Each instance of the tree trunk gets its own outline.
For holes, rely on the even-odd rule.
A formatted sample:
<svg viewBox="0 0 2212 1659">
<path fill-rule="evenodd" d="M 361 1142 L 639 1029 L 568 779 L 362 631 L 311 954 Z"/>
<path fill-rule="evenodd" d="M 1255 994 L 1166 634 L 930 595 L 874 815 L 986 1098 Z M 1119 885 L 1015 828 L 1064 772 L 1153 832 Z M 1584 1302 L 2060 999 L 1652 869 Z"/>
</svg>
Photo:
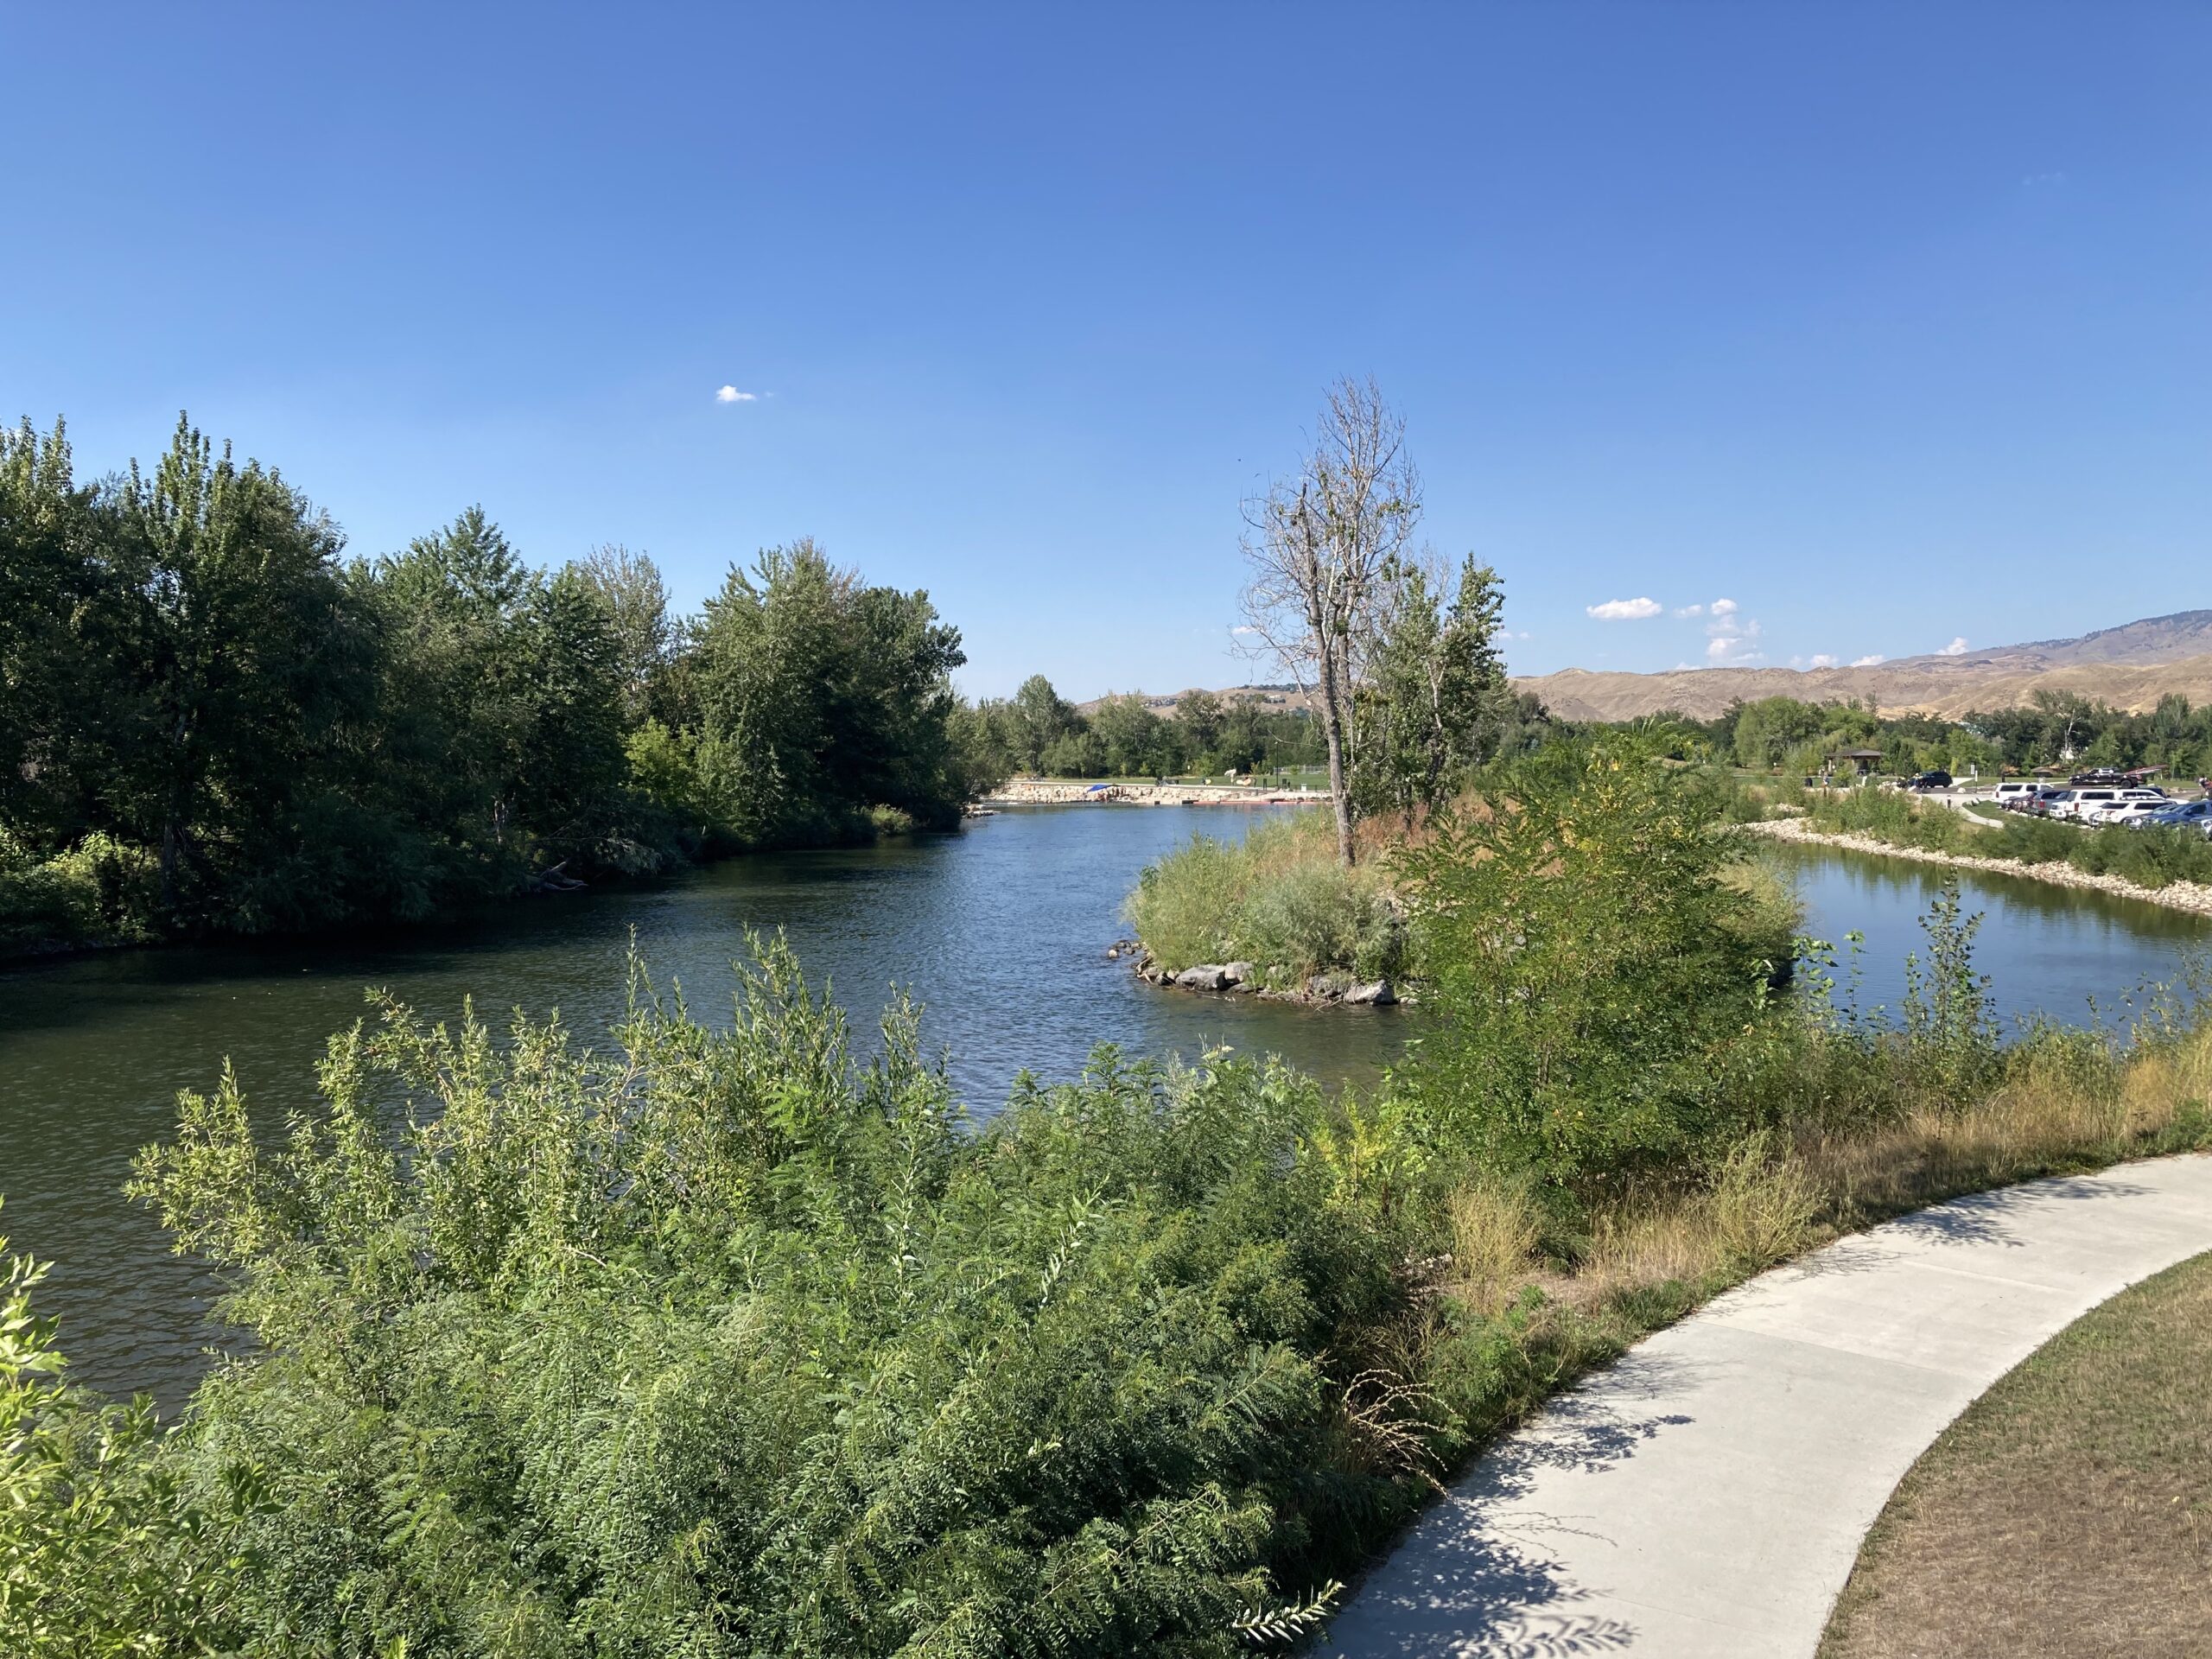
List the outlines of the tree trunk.
<svg viewBox="0 0 2212 1659">
<path fill-rule="evenodd" d="M 1330 779 L 1339 862 L 1349 868 L 1356 862 L 1351 810 L 1346 786 L 1342 725 L 1338 699 L 1338 671 L 1333 652 L 1325 642 L 1319 666 L 1321 709 L 1329 760 Z"/>
</svg>

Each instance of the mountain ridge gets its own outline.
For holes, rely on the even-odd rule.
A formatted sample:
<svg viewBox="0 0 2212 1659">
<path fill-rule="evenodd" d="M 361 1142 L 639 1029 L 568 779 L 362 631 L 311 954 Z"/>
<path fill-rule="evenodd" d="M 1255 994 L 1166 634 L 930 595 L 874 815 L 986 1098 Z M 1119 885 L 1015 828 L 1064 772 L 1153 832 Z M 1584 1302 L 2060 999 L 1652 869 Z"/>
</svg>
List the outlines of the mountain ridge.
<svg viewBox="0 0 2212 1659">
<path fill-rule="evenodd" d="M 1713 718 L 1735 701 L 1788 695 L 1809 702 L 1869 698 L 1887 713 L 1923 713 L 1944 718 L 2030 702 L 2038 690 L 2086 696 L 2133 712 L 2148 710 L 2166 695 L 2181 694 L 2196 704 L 2212 701 L 2212 609 L 2195 609 L 2143 619 L 2070 638 L 2027 642 L 1953 654 L 1935 653 L 1862 666 L 1801 670 L 1782 667 L 1687 669 L 1646 673 L 1572 668 L 1514 680 L 1516 689 L 1535 692 L 1557 715 L 1575 720 L 1622 721 L 1672 709 L 1695 718 Z"/>
<path fill-rule="evenodd" d="M 1646 672 L 1571 668 L 1511 680 L 1516 690 L 1535 692 L 1560 718 L 1612 722 L 1671 710 L 1698 719 L 1714 718 L 1736 701 L 1783 695 L 1810 702 L 1871 700 L 1885 713 L 1923 713 L 1944 718 L 2028 703 L 2038 690 L 2088 697 L 2133 712 L 2147 711 L 2164 696 L 2179 693 L 2196 703 L 2212 702 L 2212 607 L 2175 612 L 2061 639 L 2032 641 L 1953 654 L 1932 653 L 1854 667 L 1802 670 L 1777 666 L 1688 669 Z M 1253 694 L 1274 709 L 1312 710 L 1313 694 L 1279 683 L 1220 688 L 1214 694 L 1224 700 Z M 1198 687 L 1143 697 L 1147 706 L 1166 715 Z M 1087 715 L 1103 699 L 1095 698 L 1077 706 Z"/>
</svg>

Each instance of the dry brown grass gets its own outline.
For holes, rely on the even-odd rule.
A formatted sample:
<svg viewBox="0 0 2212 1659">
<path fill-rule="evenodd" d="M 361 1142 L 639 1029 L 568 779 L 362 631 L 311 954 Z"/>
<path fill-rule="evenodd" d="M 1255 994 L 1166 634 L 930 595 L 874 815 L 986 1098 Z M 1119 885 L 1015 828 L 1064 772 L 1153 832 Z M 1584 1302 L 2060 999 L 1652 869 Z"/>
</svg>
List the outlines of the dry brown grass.
<svg viewBox="0 0 2212 1659">
<path fill-rule="evenodd" d="M 1617 1310 L 1648 1292 L 1672 1288 L 1662 1306 L 1687 1306 L 1754 1273 L 1840 1235 L 1948 1198 L 2057 1173 L 2094 1168 L 2202 1139 L 2197 1124 L 2212 1098 L 2212 1027 L 2120 1059 L 2091 1042 L 2051 1044 L 2013 1061 L 2010 1075 L 1988 1097 L 1966 1108 L 1922 1107 L 1896 1121 L 1852 1133 L 1753 1136 L 1701 1179 L 1644 1184 L 1592 1209 L 1580 1234 L 1539 1254 L 1547 1239 L 1541 1210 L 1531 1189 L 1491 1179 L 1456 1194 L 1452 1202 L 1453 1268 L 1446 1291 L 1474 1312 L 1493 1315 L 1530 1283 L 1571 1313 Z"/>
<path fill-rule="evenodd" d="M 1449 1208 L 1456 1283 L 1452 1288 L 1464 1303 L 1487 1316 L 1499 1313 L 1523 1286 L 1539 1278 L 1534 1257 L 1541 1237 L 1542 1217 L 1530 1182 L 1497 1178 L 1465 1187 L 1453 1194 Z"/>
<path fill-rule="evenodd" d="M 1939 1440 L 1904 1479 L 1868 1540 L 1821 1649 L 1821 1659 L 1903 1659 L 2028 1655 L 2076 1659 L 2120 1654 L 2159 1659 L 2212 1652 L 2212 1415 L 2202 1409 L 2202 1379 L 2212 1363 L 2212 1255 L 2172 1268 L 2095 1310 L 2004 1378 Z"/>
</svg>

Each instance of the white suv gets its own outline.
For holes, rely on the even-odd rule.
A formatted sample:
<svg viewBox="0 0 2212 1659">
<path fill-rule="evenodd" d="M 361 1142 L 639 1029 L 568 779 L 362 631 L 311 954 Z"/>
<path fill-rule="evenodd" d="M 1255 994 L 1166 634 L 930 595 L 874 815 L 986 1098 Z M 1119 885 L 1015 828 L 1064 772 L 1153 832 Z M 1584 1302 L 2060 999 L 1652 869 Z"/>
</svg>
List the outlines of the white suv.
<svg viewBox="0 0 2212 1659">
<path fill-rule="evenodd" d="M 2117 787 L 2084 787 L 2073 790 L 2055 800 L 2050 816 L 2084 822 L 2090 821 L 2092 813 L 2118 800 L 2122 791 Z"/>
<path fill-rule="evenodd" d="M 2161 790 L 2147 787 L 2133 787 L 2112 791 L 2086 790 L 2080 792 L 2074 807 L 2074 815 L 2085 823 L 2110 823 L 2172 804 Z M 2112 797 L 2101 802 L 2089 798 L 2101 794 Z"/>
</svg>

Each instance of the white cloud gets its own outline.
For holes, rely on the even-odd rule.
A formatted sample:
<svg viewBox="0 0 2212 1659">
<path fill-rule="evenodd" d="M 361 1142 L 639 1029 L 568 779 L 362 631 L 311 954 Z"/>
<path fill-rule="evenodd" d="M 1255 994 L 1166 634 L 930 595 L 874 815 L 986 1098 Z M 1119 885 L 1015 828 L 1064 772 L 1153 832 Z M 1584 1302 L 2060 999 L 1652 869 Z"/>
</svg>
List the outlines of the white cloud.
<svg viewBox="0 0 2212 1659">
<path fill-rule="evenodd" d="M 1887 659 L 1882 654 L 1874 653 L 1859 657 L 1850 663 L 1851 667 L 1869 667 L 1879 664 Z"/>
<path fill-rule="evenodd" d="M 760 394 L 741 391 L 733 385 L 724 385 L 715 394 L 716 402 L 724 404 L 738 403 L 757 401 Z"/>
<path fill-rule="evenodd" d="M 1660 614 L 1663 607 L 1656 601 L 1647 596 L 1627 600 L 1613 600 L 1586 607 L 1586 613 L 1593 619 L 1607 620 L 1643 620 Z"/>
<path fill-rule="evenodd" d="M 1948 657 L 1962 656 L 1968 652 L 1967 639 L 1962 635 L 1955 637 L 1950 643 L 1936 654 Z"/>
<path fill-rule="evenodd" d="M 1810 658 L 1809 666 L 1814 669 L 1826 669 L 1836 667 L 1839 664 L 1839 658 L 1833 654 L 1821 653 L 1814 656 Z"/>
<path fill-rule="evenodd" d="M 1693 603 L 1675 610 L 1673 614 L 1678 618 L 1694 617 L 1701 615 L 1705 608 L 1701 604 Z"/>
<path fill-rule="evenodd" d="M 1707 658 L 1710 665 L 1737 665 L 1761 660 L 1761 654 L 1751 646 L 1761 632 L 1759 623 L 1754 619 L 1737 620 L 1738 607 L 1733 601 L 1718 600 L 1710 607 L 1713 619 L 1706 627 L 1707 637 Z"/>
<path fill-rule="evenodd" d="M 1249 625 L 1235 625 L 1230 631 L 1233 635 L 1240 636 L 1255 634 L 1258 631 L 1257 627 Z"/>
</svg>

